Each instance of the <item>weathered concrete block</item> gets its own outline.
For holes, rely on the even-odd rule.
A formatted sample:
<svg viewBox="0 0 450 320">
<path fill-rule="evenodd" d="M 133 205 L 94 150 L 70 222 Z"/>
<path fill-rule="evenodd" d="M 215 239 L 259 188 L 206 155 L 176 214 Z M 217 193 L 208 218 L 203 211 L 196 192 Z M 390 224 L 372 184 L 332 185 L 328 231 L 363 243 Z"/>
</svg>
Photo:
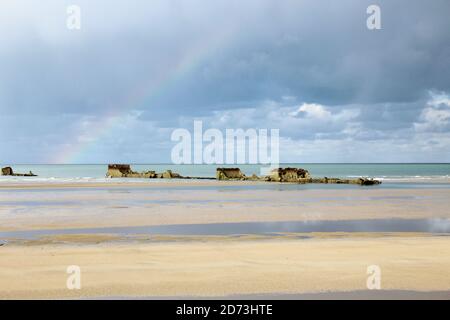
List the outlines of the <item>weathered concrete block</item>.
<svg viewBox="0 0 450 320">
<path fill-rule="evenodd" d="M 114 178 L 119 177 L 128 177 L 128 175 L 132 175 L 134 173 L 131 169 L 130 165 L 126 164 L 109 164 L 108 167 L 108 171 L 106 175 L 108 177 Z"/>
<path fill-rule="evenodd" d="M 270 178 L 272 181 L 285 182 L 299 182 L 306 183 L 305 179 L 309 179 L 311 178 L 309 173 L 307 170 L 300 168 L 279 168 L 272 170 L 270 174 Z"/>
<path fill-rule="evenodd" d="M 155 171 L 147 171 L 142 173 L 141 172 L 141 176 L 144 178 L 157 178 L 157 175 Z"/>
<path fill-rule="evenodd" d="M 359 180 L 359 184 L 362 185 L 376 185 L 381 184 L 381 181 L 367 178 L 360 178 Z"/>
<path fill-rule="evenodd" d="M 10 167 L 5 167 L 3 168 L 2 169 L 2 175 L 7 176 L 11 176 L 15 173 L 13 173 L 13 169 Z"/>
<path fill-rule="evenodd" d="M 164 172 L 159 174 L 154 171 L 135 172 L 131 169 L 130 165 L 126 164 L 109 164 L 107 173 L 105 177 L 116 178 L 173 178 L 182 178 L 182 176 L 177 173 L 173 173 L 170 169 Z"/>
<path fill-rule="evenodd" d="M 21 173 L 14 173 L 13 169 L 10 167 L 5 167 L 3 168 L 2 169 L 2 175 L 7 176 L 22 176 L 33 177 L 37 176 L 30 171 L 28 171 L 30 172 L 25 174 Z"/>
<path fill-rule="evenodd" d="M 216 179 L 219 180 L 242 180 L 246 179 L 246 177 L 241 171 L 239 168 L 217 168 L 216 171 Z"/>
<path fill-rule="evenodd" d="M 167 179 L 177 178 L 181 178 L 181 175 L 177 173 L 175 173 L 170 170 L 166 170 L 166 171 L 162 173 L 161 177 Z"/>
</svg>

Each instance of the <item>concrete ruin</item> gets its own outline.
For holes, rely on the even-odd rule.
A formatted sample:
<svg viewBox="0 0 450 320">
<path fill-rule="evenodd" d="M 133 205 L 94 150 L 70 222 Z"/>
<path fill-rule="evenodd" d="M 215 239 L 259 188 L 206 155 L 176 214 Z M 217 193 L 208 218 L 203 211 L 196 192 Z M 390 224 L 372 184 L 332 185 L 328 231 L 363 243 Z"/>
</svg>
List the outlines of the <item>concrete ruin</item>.
<svg viewBox="0 0 450 320">
<path fill-rule="evenodd" d="M 13 169 L 10 167 L 6 167 L 2 168 L 2 175 L 7 176 L 12 176 L 13 174 Z"/>
<path fill-rule="evenodd" d="M 355 184 L 367 186 L 381 184 L 381 181 L 368 178 L 347 179 L 335 178 L 313 178 L 307 170 L 300 168 L 277 168 L 271 171 L 269 175 L 265 176 L 256 176 L 258 175 L 247 176 L 238 168 L 216 168 L 216 177 L 196 177 L 182 176 L 169 170 L 162 173 L 157 173 L 154 171 L 134 172 L 129 164 L 109 164 L 106 177 L 113 178 L 136 178 L 159 179 L 213 179 L 225 181 L 259 181 L 302 184 L 309 183 L 338 184 Z"/>
<path fill-rule="evenodd" d="M 22 174 L 24 173 L 14 173 L 13 169 L 10 167 L 6 167 L 2 168 L 2 175 L 5 176 L 20 176 L 33 177 L 38 176 L 34 174 L 30 171 L 29 173 Z"/>
<path fill-rule="evenodd" d="M 109 164 L 108 166 L 108 170 L 106 176 L 111 178 L 120 177 L 127 177 L 129 173 L 130 174 L 133 174 L 133 171 L 131 169 L 130 165 L 120 164 Z"/>
<path fill-rule="evenodd" d="M 268 176 L 259 177 L 255 175 L 248 177 L 243 174 L 239 168 L 216 168 L 216 180 L 240 180 L 263 181 L 271 182 L 292 183 L 297 183 L 301 184 L 310 183 L 337 184 L 355 184 L 367 186 L 368 185 L 376 185 L 381 184 L 381 181 L 368 178 L 347 179 L 335 178 L 330 178 L 326 177 L 322 178 L 313 178 L 307 170 L 300 168 L 286 168 L 281 168 L 273 169 Z"/>
<path fill-rule="evenodd" d="M 108 178 L 145 178 L 149 179 L 160 178 L 170 179 L 173 178 L 184 178 L 177 173 L 173 173 L 170 169 L 162 173 L 157 173 L 154 171 L 134 172 L 129 164 L 108 164 L 108 170 L 106 176 Z"/>
<path fill-rule="evenodd" d="M 373 179 L 374 178 L 367 178 L 363 177 L 355 179 L 351 179 L 331 178 L 326 177 L 322 178 L 311 178 L 311 183 L 335 184 L 355 184 L 367 186 L 370 185 L 377 185 L 382 183 L 381 181 Z"/>
<path fill-rule="evenodd" d="M 246 180 L 247 177 L 243 174 L 239 168 L 217 168 L 216 171 L 216 179 L 219 180 Z"/>
<path fill-rule="evenodd" d="M 174 173 L 170 170 L 166 170 L 165 172 L 161 174 L 161 178 L 168 179 L 176 178 L 180 179 L 178 178 L 183 178 L 180 174 L 176 173 Z"/>
<path fill-rule="evenodd" d="M 131 166 L 127 164 L 109 164 L 108 166 L 108 170 L 106 176 L 106 177 L 113 178 L 157 178 L 157 175 L 155 171 L 147 171 L 139 173 L 132 170 L 131 171 Z"/>
<path fill-rule="evenodd" d="M 273 169 L 268 177 L 269 182 L 270 181 L 281 182 L 296 182 L 303 181 L 307 182 L 307 180 L 311 179 L 311 177 L 308 171 L 304 169 L 300 168 L 293 168 L 287 167 L 289 168 L 281 168 Z"/>
</svg>

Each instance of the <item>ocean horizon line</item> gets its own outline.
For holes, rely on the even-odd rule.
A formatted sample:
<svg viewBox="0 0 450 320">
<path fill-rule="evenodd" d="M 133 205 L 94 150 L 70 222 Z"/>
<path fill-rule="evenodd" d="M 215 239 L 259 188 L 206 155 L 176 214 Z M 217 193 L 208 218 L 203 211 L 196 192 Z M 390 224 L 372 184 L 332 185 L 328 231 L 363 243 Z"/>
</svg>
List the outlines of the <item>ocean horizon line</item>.
<svg viewBox="0 0 450 320">
<path fill-rule="evenodd" d="M 0 166 L 15 165 L 21 165 L 19 166 L 28 165 L 36 166 L 43 165 L 99 165 L 118 164 L 141 165 L 165 165 L 188 166 L 244 166 L 248 165 L 259 166 L 270 166 L 270 164 L 258 163 L 252 164 L 248 163 L 236 164 L 187 164 L 161 163 L 147 163 L 119 162 L 97 163 L 11 163 L 5 162 L 7 163 L 0 163 Z M 281 162 L 278 166 L 293 164 L 318 165 L 322 164 L 327 165 L 347 165 L 351 164 L 368 165 L 450 165 L 450 162 Z"/>
</svg>

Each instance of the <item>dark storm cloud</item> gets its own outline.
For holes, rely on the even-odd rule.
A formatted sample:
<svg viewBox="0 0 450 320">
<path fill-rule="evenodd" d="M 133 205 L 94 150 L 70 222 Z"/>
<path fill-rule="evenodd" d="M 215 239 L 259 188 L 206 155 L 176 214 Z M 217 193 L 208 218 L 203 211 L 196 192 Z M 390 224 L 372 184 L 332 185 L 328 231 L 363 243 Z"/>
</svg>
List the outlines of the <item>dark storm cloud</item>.
<svg viewBox="0 0 450 320">
<path fill-rule="evenodd" d="M 89 136 L 89 126 L 81 125 L 86 122 L 95 123 L 110 114 L 134 114 L 139 124 L 120 134 L 127 147 L 133 146 L 144 123 L 154 128 L 175 127 L 201 117 L 212 126 L 220 115 L 235 111 L 238 119 L 248 108 L 253 119 L 242 125 L 265 127 L 283 126 L 286 138 L 293 141 L 323 139 L 380 140 L 394 148 L 396 140 L 413 141 L 417 132 L 431 132 L 434 120 L 439 122 L 439 132 L 447 132 L 446 114 L 427 107 L 431 92 L 450 92 L 450 2 L 446 0 L 428 2 L 420 1 L 293 1 L 252 0 L 246 1 L 116 1 L 42 1 L 37 8 L 32 0 L 4 1 L 0 5 L 0 109 L 2 116 L 0 145 L 11 161 L 43 161 L 46 150 L 55 150 L 64 139 Z M 306 102 L 323 106 L 329 116 L 301 121 L 295 116 L 288 115 Z M 82 8 L 82 27 L 80 31 L 70 31 L 65 28 L 66 6 L 73 2 Z M 375 3 L 381 7 L 382 29 L 371 31 L 366 28 L 366 6 Z M 287 108 L 284 121 L 276 117 L 278 108 Z M 98 153 L 98 162 L 111 155 L 106 150 Z M 27 154 L 22 151 L 33 144 L 32 152 Z M 267 100 L 276 102 L 272 107 L 267 107 Z"/>
</svg>

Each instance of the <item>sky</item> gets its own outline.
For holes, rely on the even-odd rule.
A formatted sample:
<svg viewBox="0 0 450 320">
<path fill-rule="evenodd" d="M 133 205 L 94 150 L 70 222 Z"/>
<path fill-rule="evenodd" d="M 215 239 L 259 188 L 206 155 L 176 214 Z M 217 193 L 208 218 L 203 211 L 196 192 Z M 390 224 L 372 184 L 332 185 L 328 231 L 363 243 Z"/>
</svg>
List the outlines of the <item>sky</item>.
<svg viewBox="0 0 450 320">
<path fill-rule="evenodd" d="M 36 163 L 171 163 L 171 149 L 177 144 L 169 139 L 176 128 L 193 129 L 194 120 L 202 120 L 204 129 L 280 129 L 280 161 L 286 162 L 450 162 L 450 1 L 314 0 L 181 0 L 94 0 L 41 0 L 38 5 L 32 0 L 1 0 L 0 8 L 0 164 Z M 366 8 L 373 3 L 381 8 L 381 30 L 368 30 Z M 68 29 L 68 5 L 77 5 L 81 11 L 81 29 Z"/>
</svg>

